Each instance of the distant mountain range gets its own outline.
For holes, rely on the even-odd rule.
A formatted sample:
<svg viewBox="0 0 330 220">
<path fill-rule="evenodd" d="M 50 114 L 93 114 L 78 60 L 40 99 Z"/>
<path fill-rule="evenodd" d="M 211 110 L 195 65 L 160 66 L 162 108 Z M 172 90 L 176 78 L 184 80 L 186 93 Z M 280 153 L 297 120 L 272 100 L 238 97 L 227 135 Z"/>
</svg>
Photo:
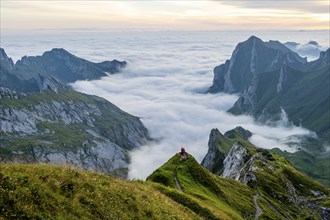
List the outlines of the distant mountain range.
<svg viewBox="0 0 330 220">
<path fill-rule="evenodd" d="M 31 162 L 61 164 L 69 164 L 89 170 L 95 170 L 125 177 L 127 176 L 129 159 L 128 152 L 142 144 L 148 139 L 148 132 L 139 119 L 125 112 L 106 100 L 95 96 L 86 95 L 75 91 L 65 84 L 79 80 L 96 79 L 119 71 L 126 66 L 126 62 L 112 61 L 106 61 L 102 63 L 94 63 L 77 57 L 62 49 L 54 49 L 36 57 L 24 57 L 14 64 L 2 48 L 0 54 L 0 105 L 1 109 L 0 114 L 1 121 L 0 134 L 0 159 L 4 161 Z"/>
<path fill-rule="evenodd" d="M 64 49 L 53 49 L 44 53 L 42 56 L 24 56 L 14 64 L 11 58 L 8 57 L 3 48 L 0 48 L 1 78 L 0 86 L 22 92 L 40 91 L 40 77 L 45 77 L 50 76 L 65 84 L 74 82 L 78 80 L 89 80 L 98 79 L 109 74 L 113 74 L 119 71 L 126 66 L 126 62 L 114 60 L 112 61 L 106 61 L 99 63 L 94 63 L 75 56 Z"/>
<path fill-rule="evenodd" d="M 322 177 L 315 174 L 321 169 L 329 170 L 330 164 L 325 161 L 330 159 L 330 155 L 323 147 L 330 144 L 330 49 L 320 53 L 319 59 L 309 62 L 277 41 L 264 42 L 259 38 L 252 36 L 247 40 L 238 44 L 233 53 L 231 58 L 219 66 L 215 67 L 213 83 L 208 92 L 213 93 L 220 92 L 233 93 L 237 93 L 240 97 L 229 111 L 235 115 L 244 114 L 248 114 L 253 116 L 259 121 L 265 122 L 279 120 L 283 110 L 288 116 L 290 122 L 300 127 L 300 125 L 313 131 L 318 135 L 319 139 L 307 138 L 301 145 L 301 149 L 304 149 L 303 153 L 299 152 L 292 154 L 286 152 L 282 153 L 296 166 L 305 172 L 319 179 L 326 179 L 330 186 L 330 175 L 328 172 Z M 311 160 L 315 161 L 310 163 L 307 167 L 305 162 Z M 318 160 L 323 161 L 321 166 Z"/>
</svg>

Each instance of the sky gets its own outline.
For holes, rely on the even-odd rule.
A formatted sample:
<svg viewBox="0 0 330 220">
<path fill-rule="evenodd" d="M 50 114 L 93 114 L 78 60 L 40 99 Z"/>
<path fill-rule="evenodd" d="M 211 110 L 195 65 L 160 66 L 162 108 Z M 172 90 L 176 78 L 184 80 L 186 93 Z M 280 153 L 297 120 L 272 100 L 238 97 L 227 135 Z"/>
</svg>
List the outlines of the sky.
<svg viewBox="0 0 330 220">
<path fill-rule="evenodd" d="M 261 0 L 255 1 L 250 0 L 240 1 L 209 1 L 205 0 L 181 1 L 170 0 L 166 1 L 137 0 L 133 1 L 98 1 L 100 0 L 88 1 L 75 0 L 69 1 L 42 0 L 37 1 L 31 0 L 1 0 L 1 31 L 18 30 L 47 29 L 132 29 L 183 30 L 267 30 L 329 30 L 329 0 L 288 0 L 266 1 Z"/>
</svg>

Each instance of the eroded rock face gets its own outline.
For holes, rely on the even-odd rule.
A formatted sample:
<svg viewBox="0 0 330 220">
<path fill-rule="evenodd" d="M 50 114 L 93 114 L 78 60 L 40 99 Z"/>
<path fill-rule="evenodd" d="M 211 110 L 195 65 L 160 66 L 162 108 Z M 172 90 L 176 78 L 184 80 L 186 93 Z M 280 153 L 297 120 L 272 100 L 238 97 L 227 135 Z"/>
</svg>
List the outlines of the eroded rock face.
<svg viewBox="0 0 330 220">
<path fill-rule="evenodd" d="M 14 67 L 14 63 L 12 59 L 8 57 L 4 49 L 0 48 L 0 64 L 1 64 L 3 68 L 5 68 L 9 70 L 12 70 Z"/>
<path fill-rule="evenodd" d="M 251 36 L 248 40 L 238 44 L 232 54 L 231 58 L 224 63 L 214 69 L 214 75 L 213 84 L 208 91 L 212 93 L 218 92 L 235 93 L 241 93 L 245 92 L 245 102 L 249 102 L 253 101 L 253 97 L 250 95 L 255 95 L 256 90 L 256 86 L 258 83 L 258 73 L 269 72 L 281 68 L 283 64 L 289 65 L 293 67 L 297 67 L 307 63 L 307 60 L 302 58 L 297 54 L 285 47 L 284 45 L 277 41 L 264 42 L 255 36 Z"/>
<path fill-rule="evenodd" d="M 208 145 L 208 151 L 201 164 L 204 167 L 212 172 L 216 172 L 214 171 L 218 168 L 216 167 L 222 166 L 222 161 L 225 159 L 226 153 L 218 150 L 217 145 L 218 140 L 223 136 L 219 131 L 218 129 L 212 129 L 210 135 Z"/>
<path fill-rule="evenodd" d="M 148 132 L 139 119 L 124 112 L 115 106 L 105 100 L 85 95 L 74 91 L 66 87 L 62 91 L 54 81 L 50 81 L 43 92 L 39 94 L 27 95 L 12 91 L 4 88 L 0 90 L 1 104 L 0 116 L 1 120 L 0 134 L 1 144 L 0 158 L 6 161 L 16 161 L 61 164 L 68 164 L 90 170 L 94 170 L 108 173 L 112 173 L 126 178 L 129 160 L 127 151 L 137 147 L 146 142 L 148 138 Z"/>
<path fill-rule="evenodd" d="M 225 178 L 232 178 L 239 181 L 241 173 L 240 172 L 242 168 L 245 164 L 245 159 L 244 159 L 247 154 L 247 150 L 242 146 L 241 146 L 236 143 L 235 143 L 228 154 L 223 162 L 224 170 L 221 176 Z"/>
</svg>

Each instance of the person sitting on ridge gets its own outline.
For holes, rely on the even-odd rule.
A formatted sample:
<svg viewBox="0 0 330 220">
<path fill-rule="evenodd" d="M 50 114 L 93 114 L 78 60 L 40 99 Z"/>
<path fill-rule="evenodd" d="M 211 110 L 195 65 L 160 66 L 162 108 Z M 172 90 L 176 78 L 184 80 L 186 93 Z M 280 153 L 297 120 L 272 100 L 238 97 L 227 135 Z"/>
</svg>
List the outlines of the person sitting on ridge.
<svg viewBox="0 0 330 220">
<path fill-rule="evenodd" d="M 180 160 L 184 160 L 187 159 L 187 154 L 185 150 L 186 149 L 182 147 L 181 150 L 180 155 L 180 157 L 181 155 Z"/>
</svg>

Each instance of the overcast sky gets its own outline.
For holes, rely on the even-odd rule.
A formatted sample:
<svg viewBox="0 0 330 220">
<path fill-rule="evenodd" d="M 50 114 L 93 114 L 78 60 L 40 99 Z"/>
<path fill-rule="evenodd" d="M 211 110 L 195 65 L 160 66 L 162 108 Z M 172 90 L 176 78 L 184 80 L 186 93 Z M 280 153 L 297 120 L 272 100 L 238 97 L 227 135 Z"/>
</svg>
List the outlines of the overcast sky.
<svg viewBox="0 0 330 220">
<path fill-rule="evenodd" d="M 77 0 L 69 1 L 38 0 L 40 1 L 28 0 L 1 0 L 1 30 L 12 29 L 22 30 L 31 29 L 131 29 L 156 29 L 167 30 L 171 29 L 186 30 L 244 30 L 248 29 L 253 30 L 257 29 L 298 30 L 312 30 L 329 29 L 329 0 L 310 0 L 302 1 L 298 0 L 256 1 L 208 1 L 204 0 L 184 1 L 153 1 L 149 0 L 129 1 L 81 1 Z"/>
</svg>

